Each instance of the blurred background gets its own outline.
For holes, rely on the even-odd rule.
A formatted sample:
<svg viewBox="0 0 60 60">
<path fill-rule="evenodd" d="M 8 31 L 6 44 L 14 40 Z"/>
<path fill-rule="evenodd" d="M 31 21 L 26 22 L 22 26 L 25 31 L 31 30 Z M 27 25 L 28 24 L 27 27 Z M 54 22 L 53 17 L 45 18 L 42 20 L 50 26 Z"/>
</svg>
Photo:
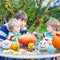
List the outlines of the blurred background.
<svg viewBox="0 0 60 60">
<path fill-rule="evenodd" d="M 60 22 L 60 0 L 0 0 L 0 26 L 5 23 L 7 23 L 9 19 L 15 17 L 16 13 L 20 11 L 21 10 L 25 11 L 26 12 L 28 16 L 28 20 L 26 26 L 28 28 L 29 32 L 33 33 L 31 32 L 36 31 L 40 33 L 48 31 L 46 29 L 46 21 L 50 19 L 51 18 L 55 18 L 59 20 Z"/>
</svg>

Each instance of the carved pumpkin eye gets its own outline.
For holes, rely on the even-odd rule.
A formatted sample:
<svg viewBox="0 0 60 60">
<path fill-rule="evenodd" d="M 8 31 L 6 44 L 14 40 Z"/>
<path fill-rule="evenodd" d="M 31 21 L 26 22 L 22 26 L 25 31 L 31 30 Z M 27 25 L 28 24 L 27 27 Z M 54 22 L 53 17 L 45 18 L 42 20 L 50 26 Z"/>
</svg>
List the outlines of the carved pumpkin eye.
<svg viewBox="0 0 60 60">
<path fill-rule="evenodd" d="M 42 45 L 42 43 L 39 44 Z"/>
<path fill-rule="evenodd" d="M 46 44 L 45 42 L 44 45 Z"/>
</svg>

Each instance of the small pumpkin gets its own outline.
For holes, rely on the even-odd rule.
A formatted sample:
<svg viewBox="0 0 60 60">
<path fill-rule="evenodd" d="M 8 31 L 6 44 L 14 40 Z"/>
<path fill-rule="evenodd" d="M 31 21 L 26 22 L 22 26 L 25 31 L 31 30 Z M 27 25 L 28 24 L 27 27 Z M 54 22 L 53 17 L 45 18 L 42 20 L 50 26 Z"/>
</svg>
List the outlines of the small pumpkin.
<svg viewBox="0 0 60 60">
<path fill-rule="evenodd" d="M 40 42 L 38 46 L 38 49 L 44 51 L 48 49 L 49 45 L 49 43 L 47 41 L 43 40 L 41 41 Z"/>
<path fill-rule="evenodd" d="M 28 45 L 30 43 L 34 43 L 35 45 L 36 41 L 36 37 L 33 35 L 29 34 L 25 34 L 23 35 L 18 39 L 19 43 L 21 43 L 25 45 Z"/>
<path fill-rule="evenodd" d="M 35 49 L 35 44 L 33 43 L 29 43 L 28 45 L 28 49 L 32 50 Z"/>
<path fill-rule="evenodd" d="M 60 50 L 60 34 L 58 33 L 57 33 L 53 36 L 52 41 L 52 43 L 55 48 L 59 50 Z"/>
<path fill-rule="evenodd" d="M 11 42 L 10 41 L 6 39 L 6 41 L 5 39 L 2 43 L 2 48 L 5 49 L 10 49 Z"/>
<path fill-rule="evenodd" d="M 20 47 L 19 43 L 17 42 L 12 42 L 10 47 L 12 50 L 16 50 L 17 51 Z"/>
</svg>

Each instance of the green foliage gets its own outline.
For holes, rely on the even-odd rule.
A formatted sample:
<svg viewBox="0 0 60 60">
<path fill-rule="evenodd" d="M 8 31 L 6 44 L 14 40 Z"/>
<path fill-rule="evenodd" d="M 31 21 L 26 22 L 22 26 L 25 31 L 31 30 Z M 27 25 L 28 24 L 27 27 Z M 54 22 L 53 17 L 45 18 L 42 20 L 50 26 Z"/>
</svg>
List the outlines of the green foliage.
<svg viewBox="0 0 60 60">
<path fill-rule="evenodd" d="M 27 6 L 27 8 L 23 10 L 27 13 L 28 17 L 27 25 L 29 26 L 31 22 L 33 22 L 36 15 L 35 15 L 37 8 L 35 6 L 31 6 L 29 9 Z"/>
<path fill-rule="evenodd" d="M 49 15 L 53 17 L 54 17 L 60 21 L 60 11 L 50 14 Z"/>
<path fill-rule="evenodd" d="M 13 1 L 14 8 L 14 12 L 16 12 L 20 10 L 23 5 L 23 2 L 21 1 L 15 1 L 14 3 Z"/>
<path fill-rule="evenodd" d="M 18 11 L 22 10 L 26 12 L 28 16 L 28 18 L 27 25 L 25 26 L 29 27 L 32 22 L 36 21 L 35 20 L 36 15 L 37 17 L 36 12 L 37 12 L 39 7 L 37 8 L 35 4 L 36 2 L 37 4 L 36 0 L 10 0 L 8 1 L 12 4 L 11 7 L 13 5 L 14 16 Z M 60 22 L 60 11 L 56 12 L 54 12 L 53 14 L 53 12 L 46 15 L 46 16 L 43 20 L 42 25 L 38 32 L 40 33 L 44 31 L 44 32 L 47 31 L 46 28 L 46 24 L 47 20 L 48 20 L 52 17 L 53 17 L 59 20 Z M 11 14 L 10 11 L 9 11 L 4 7 L 5 5 L 3 1 L 4 0 L 0 0 L 0 20 L 2 20 L 3 19 L 5 15 L 9 17 L 5 18 L 7 19 L 11 18 Z M 41 15 L 39 17 L 43 14 L 44 14 L 44 10 L 47 8 L 45 7 L 41 9 L 40 13 L 37 14 Z M 35 30 L 36 26 L 33 26 L 29 31 L 30 33 L 31 31 L 31 33 Z M 51 10 L 55 8 L 57 7 L 55 6 L 51 8 L 50 6 L 49 10 Z M 34 24 L 35 23 L 33 23 L 33 24 Z"/>
<path fill-rule="evenodd" d="M 0 19 L 4 17 L 5 9 L 1 7 L 0 8 Z"/>
<path fill-rule="evenodd" d="M 38 32 L 40 33 L 45 32 L 47 31 L 46 27 L 47 29 L 46 24 L 46 23 L 50 18 L 52 16 L 47 15 L 44 19 L 44 22 L 43 20 L 42 25 Z"/>
<path fill-rule="evenodd" d="M 49 14 L 45 17 L 43 23 L 42 21 L 42 25 L 38 32 L 40 33 L 45 32 L 47 31 L 46 26 L 46 22 L 51 18 L 55 18 L 59 20 L 60 22 L 60 18 L 59 15 L 60 17 L 60 12 L 59 11 L 51 14 Z M 28 31 L 32 33 L 35 29 L 35 27 L 33 27 Z"/>
</svg>

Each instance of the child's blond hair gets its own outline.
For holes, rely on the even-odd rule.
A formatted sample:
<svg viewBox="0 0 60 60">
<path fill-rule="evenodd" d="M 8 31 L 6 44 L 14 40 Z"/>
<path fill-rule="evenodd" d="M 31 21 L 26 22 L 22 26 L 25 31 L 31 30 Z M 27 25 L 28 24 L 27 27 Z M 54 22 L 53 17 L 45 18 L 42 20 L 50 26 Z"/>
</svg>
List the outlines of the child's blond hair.
<svg viewBox="0 0 60 60">
<path fill-rule="evenodd" d="M 20 22 L 16 19 L 13 18 L 9 20 L 8 25 L 9 29 L 12 30 L 14 26 L 19 25 L 20 25 Z"/>
<path fill-rule="evenodd" d="M 55 27 L 56 31 L 60 30 L 59 29 L 60 24 L 58 20 L 54 18 L 52 18 L 48 20 L 46 24 L 47 25 L 51 25 L 49 26 Z"/>
</svg>

